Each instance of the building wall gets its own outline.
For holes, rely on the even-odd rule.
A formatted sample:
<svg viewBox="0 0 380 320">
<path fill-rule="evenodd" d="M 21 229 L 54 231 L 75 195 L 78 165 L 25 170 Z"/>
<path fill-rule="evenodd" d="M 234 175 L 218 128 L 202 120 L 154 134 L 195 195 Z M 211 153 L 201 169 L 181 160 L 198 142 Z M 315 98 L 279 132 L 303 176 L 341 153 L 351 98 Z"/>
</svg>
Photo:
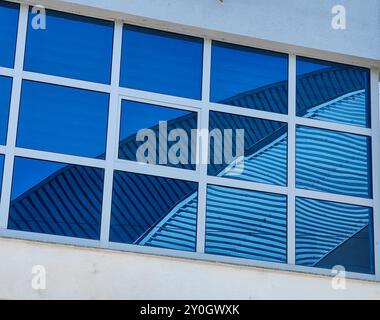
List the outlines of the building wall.
<svg viewBox="0 0 380 320">
<path fill-rule="evenodd" d="M 29 0 L 25 2 L 54 5 L 60 7 L 69 7 L 77 11 L 82 11 L 85 6 L 92 6 L 84 10 L 90 11 L 101 16 L 117 17 L 131 21 L 141 21 L 142 16 L 144 20 L 153 19 L 153 21 L 144 21 L 150 24 L 157 23 L 160 27 L 166 24 L 176 24 L 179 32 L 178 26 L 182 26 L 186 29 L 192 28 L 197 29 L 207 35 L 226 37 L 233 35 L 247 41 L 254 39 L 258 42 L 263 42 L 263 45 L 276 47 L 276 44 L 286 44 L 291 50 L 295 50 L 299 53 L 314 54 L 311 49 L 328 51 L 337 54 L 343 54 L 371 59 L 380 60 L 380 0 L 366 0 L 364 6 L 361 1 L 353 0 L 333 0 L 317 1 L 289 0 L 285 1 L 279 0 L 195 0 L 191 1 L 177 0 L 41 0 Z M 342 5 L 346 8 L 347 20 L 347 30 L 335 30 L 331 27 L 332 15 L 331 10 L 336 5 Z"/>
<path fill-rule="evenodd" d="M 332 290 L 332 278 L 295 273 L 213 263 L 121 252 L 30 242 L 20 240 L 2 239 L 0 243 L 0 257 L 8 257 L 0 265 L 0 299 L 7 299 L 201 299 L 380 299 L 380 285 L 376 283 L 352 280 L 347 280 L 345 290 Z M 46 267 L 46 290 L 34 290 L 31 285 L 33 277 L 32 269 L 36 264 Z"/>
<path fill-rule="evenodd" d="M 0 299 L 27 299 L 56 298 L 99 299 L 103 298 L 128 299 L 284 299 L 306 298 L 369 299 L 380 299 L 380 283 L 348 280 L 346 290 L 332 290 L 332 278 L 305 274 L 182 259 L 153 256 L 142 254 L 76 247 L 8 239 L 0 239 L 0 255 L 3 259 L 0 265 Z M 323 50 L 327 60 L 344 55 L 351 56 L 353 62 L 364 59 L 376 65 L 380 60 L 380 0 L 366 0 L 366 6 L 356 0 L 343 0 L 338 3 L 345 5 L 347 10 L 347 31 L 334 31 L 331 27 L 331 8 L 337 3 L 332 0 L 317 2 L 298 0 L 281 1 L 277 0 L 236 1 L 202 0 L 189 1 L 169 0 L 74 0 L 70 1 L 42 0 L 26 2 L 46 4 L 82 13 L 112 18 L 116 17 L 142 23 L 148 17 L 147 25 L 154 25 L 175 30 L 202 34 L 220 39 L 234 39 L 238 42 L 254 42 L 268 48 L 293 50 L 298 54 L 304 53 L 312 56 Z M 47 290 L 37 291 L 32 289 L 32 268 L 36 265 L 45 266 L 47 273 Z"/>
</svg>

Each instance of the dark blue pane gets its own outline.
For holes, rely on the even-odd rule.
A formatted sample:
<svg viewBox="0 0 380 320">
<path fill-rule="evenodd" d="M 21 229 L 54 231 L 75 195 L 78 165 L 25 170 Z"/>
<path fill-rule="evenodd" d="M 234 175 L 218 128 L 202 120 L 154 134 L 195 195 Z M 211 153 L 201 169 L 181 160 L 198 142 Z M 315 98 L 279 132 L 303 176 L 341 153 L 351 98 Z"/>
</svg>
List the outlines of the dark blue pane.
<svg viewBox="0 0 380 320">
<path fill-rule="evenodd" d="M 196 99 L 200 99 L 201 95 L 203 42 L 202 39 L 144 28 L 127 25 L 124 27 L 123 38 L 121 82 L 121 86 L 136 89 Z"/>
<path fill-rule="evenodd" d="M 296 258 L 297 264 L 301 265 L 331 269 L 336 266 L 343 266 L 347 271 L 374 274 L 373 239 L 372 209 L 353 205 L 316 200 L 298 198 L 296 202 Z"/>
<path fill-rule="evenodd" d="M 19 6 L 18 4 L 2 1 L 0 1 L 0 62 L 0 66 L 11 68 L 13 68 L 15 55 L 17 34 L 18 24 L 19 10 Z"/>
<path fill-rule="evenodd" d="M 92 239 L 99 239 L 101 218 L 104 170 L 94 168 L 22 158 L 15 158 L 10 211 L 8 229 L 23 231 L 56 235 Z"/>
<path fill-rule="evenodd" d="M 0 76 L 0 144 L 5 145 L 6 143 L 8 123 L 10 104 L 11 99 L 12 83 L 12 78 L 4 77 Z"/>
<path fill-rule="evenodd" d="M 188 111 L 123 100 L 122 105 L 119 154 L 119 158 L 138 162 L 163 165 L 195 170 L 196 139 L 192 139 L 192 130 L 197 128 L 197 113 Z"/>
<path fill-rule="evenodd" d="M 17 143 L 18 147 L 35 149 L 46 151 L 70 154 L 80 156 L 104 158 L 107 125 L 109 96 L 107 94 L 28 81 L 23 81 L 20 110 Z"/>
<path fill-rule="evenodd" d="M 277 53 L 245 47 L 218 42 L 213 42 L 212 51 L 211 90 L 211 101 L 224 104 L 286 114 L 288 102 L 288 55 Z"/>
<path fill-rule="evenodd" d="M 110 83 L 113 39 L 113 23 L 107 21 L 75 15 L 50 10 L 46 10 L 46 30 L 32 28 L 32 20 L 36 15 L 30 11 L 29 15 L 29 20 L 27 36 L 25 63 L 24 70 L 83 80 L 104 83 Z"/>
<path fill-rule="evenodd" d="M 207 198 L 206 235 L 206 252 L 212 254 L 216 254 L 251 259 L 278 262 L 286 262 L 287 252 L 287 227 L 286 196 L 258 192 L 217 186 L 208 186 Z"/>
<path fill-rule="evenodd" d="M 197 199 L 197 183 L 173 179 L 122 172 L 115 172 L 114 177 L 111 224 L 110 241 L 115 242 L 133 244 L 188 251 L 195 251 L 196 241 Z"/>
<path fill-rule="evenodd" d="M 263 183 L 278 185 L 287 185 L 287 124 L 280 122 L 217 112 L 210 112 L 210 163 L 208 167 L 208 173 L 211 175 Z"/>
<path fill-rule="evenodd" d="M 349 196 L 366 197 L 371 197 L 371 146 L 370 148 L 371 140 L 369 137 L 339 132 L 300 126 L 297 129 L 297 135 L 296 180 L 298 188 L 349 195 Z"/>
<path fill-rule="evenodd" d="M 369 104 L 370 99 L 369 96 L 370 75 L 368 69 L 347 65 L 332 63 L 324 61 L 301 58 L 297 58 L 297 115 L 302 117 L 338 123 L 348 124 L 363 127 L 370 127 Z"/>
</svg>

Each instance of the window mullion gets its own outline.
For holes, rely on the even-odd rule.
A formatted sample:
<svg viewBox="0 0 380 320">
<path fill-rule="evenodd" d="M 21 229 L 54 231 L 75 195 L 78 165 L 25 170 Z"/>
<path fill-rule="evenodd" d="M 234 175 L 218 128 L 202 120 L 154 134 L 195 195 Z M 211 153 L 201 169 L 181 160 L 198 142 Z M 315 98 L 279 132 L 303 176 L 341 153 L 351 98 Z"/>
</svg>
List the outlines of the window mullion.
<svg viewBox="0 0 380 320">
<path fill-rule="evenodd" d="M 29 6 L 21 3 L 20 7 L 17 38 L 14 70 L 14 74 L 12 86 L 11 104 L 10 105 L 6 152 L 2 185 L 2 189 L 0 209 L 0 229 L 5 229 L 7 228 L 9 213 L 9 207 L 11 196 L 12 180 L 15 148 L 16 142 L 19 108 L 21 96 L 22 76 L 23 70 L 25 49 L 28 20 L 28 12 Z"/>
<path fill-rule="evenodd" d="M 288 264 L 296 265 L 296 215 L 295 211 L 296 193 L 296 55 L 289 55 L 289 65 L 288 88 L 288 113 L 289 117 L 288 124 L 288 191 L 287 222 L 287 252 Z"/>
<path fill-rule="evenodd" d="M 116 22 L 114 29 L 113 55 L 112 59 L 111 90 L 109 108 L 106 157 L 106 162 L 104 183 L 101 228 L 101 233 L 100 238 L 102 247 L 108 247 L 110 230 L 111 213 L 112 203 L 113 178 L 114 164 L 118 154 L 118 144 L 117 140 L 118 134 L 117 130 L 119 126 L 117 124 L 119 121 L 119 113 L 118 111 L 120 107 L 119 90 L 119 83 L 121 59 L 123 24 L 122 22 Z"/>
<path fill-rule="evenodd" d="M 371 110 L 372 132 L 372 169 L 373 177 L 372 175 L 373 191 L 373 213 L 374 235 L 375 266 L 376 279 L 380 282 L 380 166 L 379 168 L 380 160 L 380 133 L 379 88 L 379 69 L 371 69 L 371 86 L 370 90 L 371 94 Z"/>
<path fill-rule="evenodd" d="M 208 133 L 207 135 L 199 136 L 198 143 L 199 157 L 197 157 L 199 174 L 198 199 L 197 231 L 197 252 L 204 253 L 205 251 L 206 215 L 207 189 L 207 181 L 208 145 Z M 203 60 L 202 94 L 203 107 L 200 112 L 200 121 L 199 128 L 203 132 L 208 132 L 209 124 L 209 107 L 208 105 L 210 94 L 211 58 L 211 40 L 205 39 L 204 43 Z M 199 134 L 201 134 L 198 129 Z"/>
</svg>

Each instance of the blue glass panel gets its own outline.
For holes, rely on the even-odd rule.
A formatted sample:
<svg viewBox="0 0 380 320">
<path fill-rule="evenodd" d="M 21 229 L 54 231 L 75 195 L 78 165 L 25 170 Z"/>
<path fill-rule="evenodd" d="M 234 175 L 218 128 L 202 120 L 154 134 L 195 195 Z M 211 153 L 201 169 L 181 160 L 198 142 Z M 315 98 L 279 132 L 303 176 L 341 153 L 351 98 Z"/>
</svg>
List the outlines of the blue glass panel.
<svg viewBox="0 0 380 320">
<path fill-rule="evenodd" d="M 117 171 L 114 175 L 114 180 L 110 236 L 110 241 L 115 242 L 133 244 L 188 251 L 195 251 L 196 241 L 197 199 L 197 183 L 159 177 Z"/>
<path fill-rule="evenodd" d="M 109 97 L 107 94 L 47 84 L 28 81 L 24 81 L 22 87 L 22 92 L 20 110 L 17 142 L 17 146 L 21 147 L 53 152 L 64 153 L 80 156 L 104 158 L 107 126 Z"/>
<path fill-rule="evenodd" d="M 216 254 L 251 259 L 278 262 L 286 262 L 287 252 L 287 216 L 286 207 L 287 205 L 286 196 L 218 186 L 209 186 L 207 193 L 206 238 L 206 252 L 212 254 Z"/>
<path fill-rule="evenodd" d="M 71 78 L 95 82 L 106 83 L 110 83 L 113 41 L 113 22 L 112 22 L 50 10 L 46 10 L 46 30 L 32 28 L 32 20 L 36 15 L 30 11 L 29 15 L 29 24 L 27 36 L 24 70 Z"/>
<path fill-rule="evenodd" d="M 370 99 L 369 95 L 370 77 L 369 69 L 317 60 L 305 58 L 297 58 L 297 115 L 302 117 L 331 122 L 347 124 L 363 127 L 370 127 L 369 107 Z"/>
<path fill-rule="evenodd" d="M 287 124 L 280 122 L 223 113 L 217 112 L 210 112 L 210 163 L 208 167 L 208 173 L 211 175 L 263 183 L 278 185 L 287 185 Z"/>
<path fill-rule="evenodd" d="M 296 177 L 297 187 L 312 190 L 362 197 L 371 197 L 371 141 L 369 137 L 321 129 L 299 126 L 297 129 L 297 138 Z"/>
<path fill-rule="evenodd" d="M 315 267 L 331 269 L 336 266 L 343 266 L 347 271 L 374 274 L 372 209 L 353 205 L 301 198 L 297 198 L 296 205 L 296 264 Z"/>
<path fill-rule="evenodd" d="M 19 5 L 17 4 L 4 1 L 0 1 L 0 62 L 0 66 L 4 67 L 13 68 L 15 55 L 17 35 L 18 24 L 19 10 Z"/>
<path fill-rule="evenodd" d="M 218 42 L 213 42 L 212 49 L 211 92 L 211 101 L 213 102 L 242 107 L 286 114 L 288 102 L 288 55 L 240 46 Z"/>
<path fill-rule="evenodd" d="M 4 145 L 6 144 L 8 124 L 9 112 L 11 99 L 12 83 L 12 78 L 0 76 L 0 144 Z"/>
<path fill-rule="evenodd" d="M 123 100 L 122 105 L 119 154 L 119 158 L 139 162 L 169 166 L 195 170 L 195 165 L 196 143 L 196 139 L 192 139 L 192 130 L 197 128 L 197 113 L 194 112 L 130 101 Z M 179 137 L 174 137 L 175 134 L 179 134 Z"/>
<path fill-rule="evenodd" d="M 196 99 L 200 99 L 201 95 L 203 50 L 203 39 L 134 26 L 124 25 L 121 72 L 121 86 L 136 89 Z"/>
<path fill-rule="evenodd" d="M 104 171 L 101 169 L 36 160 L 15 157 L 10 212 L 8 224 L 8 229 L 31 232 L 89 239 L 99 239 L 101 218 Z"/>
</svg>

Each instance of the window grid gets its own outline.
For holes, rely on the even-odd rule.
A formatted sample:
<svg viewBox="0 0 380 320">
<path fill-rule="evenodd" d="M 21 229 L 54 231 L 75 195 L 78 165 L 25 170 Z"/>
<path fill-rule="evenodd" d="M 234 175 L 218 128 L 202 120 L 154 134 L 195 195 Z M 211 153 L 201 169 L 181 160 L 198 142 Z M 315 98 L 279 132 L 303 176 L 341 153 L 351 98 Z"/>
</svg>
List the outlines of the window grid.
<svg viewBox="0 0 380 320">
<path fill-rule="evenodd" d="M 251 109 L 224 105 L 209 102 L 210 90 L 211 40 L 204 38 L 202 96 L 201 101 L 119 87 L 119 81 L 123 23 L 120 21 L 115 24 L 112 72 L 112 80 L 110 85 L 102 84 L 23 71 L 23 67 L 28 19 L 28 5 L 22 4 L 20 8 L 15 64 L 14 69 L 0 67 L 0 75 L 13 77 L 13 81 L 7 142 L 7 146 L 0 146 L 0 153 L 5 154 L 4 170 L 0 211 L 0 236 L 17 238 L 124 250 L 205 260 L 211 260 L 238 264 L 330 275 L 330 270 L 295 265 L 295 198 L 299 197 L 372 207 L 374 214 L 375 275 L 358 274 L 347 272 L 348 277 L 380 281 L 380 170 L 378 166 L 380 159 L 379 139 L 380 133 L 379 98 L 378 91 L 379 69 L 371 68 L 371 108 L 372 128 L 362 128 L 349 125 L 324 122 L 324 121 L 296 117 L 295 89 L 296 85 L 296 55 L 289 54 L 289 91 L 288 95 L 289 107 L 288 115 L 273 113 Z M 121 100 L 126 98 L 138 101 L 153 102 L 159 105 L 177 106 L 183 109 L 198 110 L 198 127 L 208 129 L 209 111 L 216 111 L 284 122 L 288 123 L 288 187 L 275 186 L 246 181 L 234 180 L 221 177 L 212 177 L 207 175 L 207 165 L 199 165 L 196 171 L 142 164 L 118 159 L 118 132 L 121 104 Z M 16 156 L 61 162 L 105 169 L 101 233 L 101 240 L 89 240 L 11 230 L 6 229 L 8 219 L 14 160 Z M 113 170 L 118 170 L 177 179 L 199 182 L 197 234 L 197 249 L 195 253 L 127 244 L 109 243 L 109 234 L 112 196 Z M 15 147 L 22 80 L 30 80 L 109 93 L 110 99 L 106 160 L 101 160 L 20 148 Z M 208 185 L 217 185 L 285 195 L 288 197 L 288 264 L 251 260 L 208 254 L 204 254 L 205 234 L 206 196 Z M 296 125 L 300 125 L 351 133 L 372 137 L 372 167 L 373 199 L 362 198 L 301 189 L 295 187 L 295 135 Z M 198 145 L 197 153 L 200 159 L 207 159 L 208 149 L 207 145 Z"/>
</svg>

